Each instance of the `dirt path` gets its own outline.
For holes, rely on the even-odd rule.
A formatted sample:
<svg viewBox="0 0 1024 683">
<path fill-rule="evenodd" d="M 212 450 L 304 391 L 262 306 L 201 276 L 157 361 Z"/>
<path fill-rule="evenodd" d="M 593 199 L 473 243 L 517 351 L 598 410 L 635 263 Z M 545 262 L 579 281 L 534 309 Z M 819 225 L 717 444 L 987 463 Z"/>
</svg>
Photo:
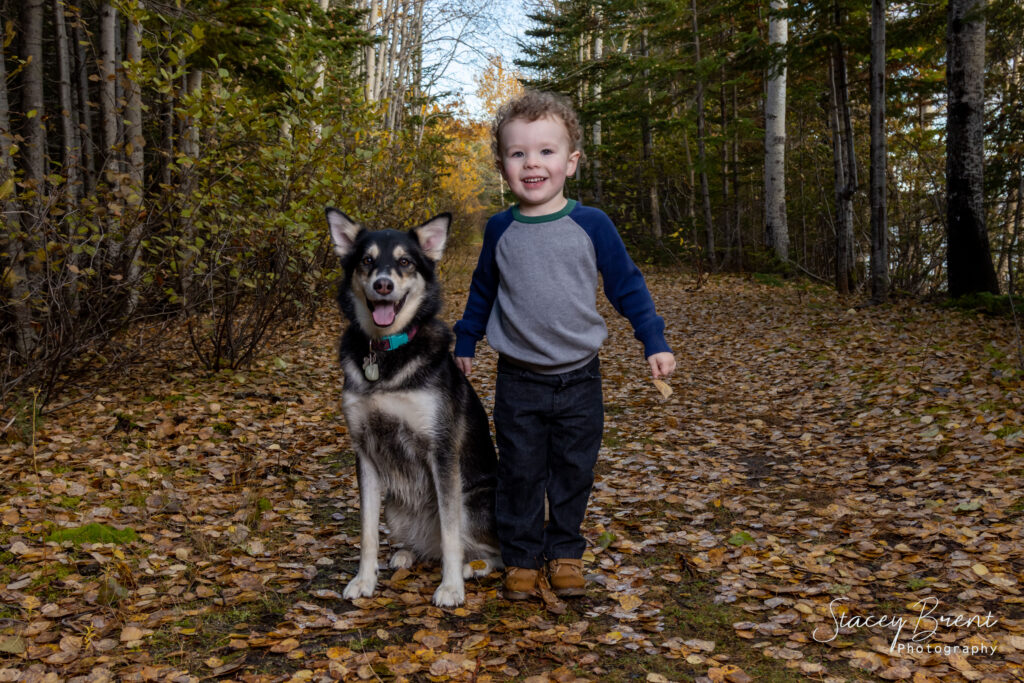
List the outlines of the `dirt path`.
<svg viewBox="0 0 1024 683">
<path fill-rule="evenodd" d="M 249 371 L 206 377 L 181 362 L 184 346 L 42 423 L 33 441 L 0 446 L 0 680 L 411 680 L 776 681 L 807 680 L 1020 681 L 1024 659 L 1022 393 L 1011 329 L 1005 323 L 912 304 L 852 311 L 824 289 L 720 277 L 691 293 L 673 275 L 655 274 L 648 278 L 679 359 L 673 396 L 664 401 L 647 378 L 645 363 L 626 323 L 606 310 L 611 334 L 602 354 L 608 426 L 587 522 L 589 595 L 557 613 L 500 599 L 497 574 L 469 585 L 466 607 L 441 611 L 428 603 L 439 576 L 434 566 L 383 576 L 378 596 L 349 603 L 338 595 L 357 564 L 358 511 L 350 446 L 339 410 L 340 376 L 333 358 L 339 324 L 328 306 L 316 326 L 280 347 Z M 483 352 L 473 381 L 489 408 L 493 393 L 493 356 Z M 464 277 L 448 284 L 451 320 L 465 298 Z M 132 529 L 135 539 L 103 537 L 104 529 Z M 896 650 L 890 621 L 904 619 Z"/>
</svg>

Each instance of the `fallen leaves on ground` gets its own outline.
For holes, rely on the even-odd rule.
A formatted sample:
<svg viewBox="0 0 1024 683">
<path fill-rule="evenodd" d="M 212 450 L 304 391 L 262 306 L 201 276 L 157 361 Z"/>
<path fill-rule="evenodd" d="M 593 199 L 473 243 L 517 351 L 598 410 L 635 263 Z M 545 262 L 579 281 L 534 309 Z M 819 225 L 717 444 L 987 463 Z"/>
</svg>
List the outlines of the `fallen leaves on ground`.
<svg viewBox="0 0 1024 683">
<path fill-rule="evenodd" d="M 128 370 L 122 383 L 67 396 L 68 407 L 43 420 L 36 434 L 0 447 L 4 497 L 0 503 L 0 681 L 378 680 L 679 681 L 819 680 L 1020 681 L 1024 659 L 1022 397 L 1012 328 L 1007 323 L 905 302 L 858 310 L 819 287 L 769 286 L 734 277 L 714 278 L 698 292 L 687 291 L 674 274 L 655 274 L 648 279 L 679 360 L 670 395 L 656 390 L 627 324 L 605 308 L 611 334 L 602 352 L 607 431 L 586 523 L 588 596 L 568 601 L 564 613 L 501 599 L 499 574 L 468 582 L 466 605 L 445 611 L 429 603 L 440 576 L 436 565 L 383 573 L 375 596 L 348 602 L 339 595 L 358 564 L 358 503 L 351 448 L 339 407 L 341 377 L 334 358 L 340 324 L 331 310 L 249 370 L 205 376 L 183 361 L 183 340 L 170 340 L 165 356 Z M 494 356 L 482 348 L 473 379 L 488 409 L 493 399 Z M 448 318 L 454 318 L 465 296 L 465 277 L 449 282 Z"/>
</svg>

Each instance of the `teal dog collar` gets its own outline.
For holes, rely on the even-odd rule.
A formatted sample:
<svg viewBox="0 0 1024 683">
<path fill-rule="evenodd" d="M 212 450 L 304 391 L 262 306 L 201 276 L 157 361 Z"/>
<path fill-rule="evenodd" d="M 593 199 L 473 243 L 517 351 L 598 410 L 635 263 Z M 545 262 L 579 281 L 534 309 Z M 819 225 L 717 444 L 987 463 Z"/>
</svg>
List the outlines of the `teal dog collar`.
<svg viewBox="0 0 1024 683">
<path fill-rule="evenodd" d="M 406 332 L 385 336 L 378 340 L 371 341 L 370 348 L 374 351 L 390 351 L 398 348 L 412 340 L 418 330 L 414 325 Z"/>
</svg>

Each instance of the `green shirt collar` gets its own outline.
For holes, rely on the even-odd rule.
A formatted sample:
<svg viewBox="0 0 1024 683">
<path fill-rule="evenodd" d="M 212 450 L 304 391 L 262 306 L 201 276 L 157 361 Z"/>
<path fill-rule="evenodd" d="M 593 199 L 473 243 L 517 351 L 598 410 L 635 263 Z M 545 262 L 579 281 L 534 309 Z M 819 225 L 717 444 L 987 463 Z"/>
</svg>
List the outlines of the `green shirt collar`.
<svg viewBox="0 0 1024 683">
<path fill-rule="evenodd" d="M 561 218 L 569 214 L 575 207 L 577 203 L 575 199 L 568 199 L 566 204 L 562 209 L 557 212 L 545 215 L 535 216 L 525 216 L 520 212 L 518 203 L 512 207 L 513 218 L 518 222 L 525 223 L 537 223 L 550 222 Z"/>
</svg>

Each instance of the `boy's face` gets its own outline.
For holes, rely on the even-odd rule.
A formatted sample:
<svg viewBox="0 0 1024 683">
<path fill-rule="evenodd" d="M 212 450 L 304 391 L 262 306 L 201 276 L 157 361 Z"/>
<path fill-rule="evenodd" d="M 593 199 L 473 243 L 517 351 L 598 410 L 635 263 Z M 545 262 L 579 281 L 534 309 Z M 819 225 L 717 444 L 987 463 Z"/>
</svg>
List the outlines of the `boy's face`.
<svg viewBox="0 0 1024 683">
<path fill-rule="evenodd" d="M 520 203 L 519 208 L 522 214 L 536 216 L 557 212 L 565 206 L 563 191 L 566 178 L 575 173 L 580 153 L 572 149 L 567 130 L 560 118 L 549 116 L 532 121 L 513 119 L 503 126 L 500 141 L 502 174 Z"/>
</svg>

